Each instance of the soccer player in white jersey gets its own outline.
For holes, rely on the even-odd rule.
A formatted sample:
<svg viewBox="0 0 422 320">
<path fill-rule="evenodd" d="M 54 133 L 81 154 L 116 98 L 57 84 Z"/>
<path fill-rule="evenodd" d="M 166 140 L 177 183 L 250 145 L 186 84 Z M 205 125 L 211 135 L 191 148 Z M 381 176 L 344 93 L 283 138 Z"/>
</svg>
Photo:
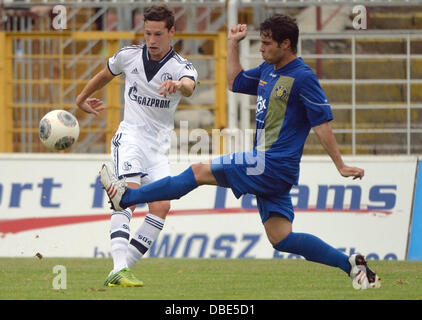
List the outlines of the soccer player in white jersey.
<svg viewBox="0 0 422 320">
<path fill-rule="evenodd" d="M 170 175 L 168 156 L 170 145 L 170 134 L 174 127 L 174 114 L 181 97 L 192 95 L 196 84 L 197 72 L 191 63 L 176 53 L 171 46 L 171 41 L 175 32 L 173 12 L 165 6 L 151 6 L 144 11 L 144 30 L 145 44 L 124 47 L 108 60 L 107 66 L 89 81 L 77 98 L 76 104 L 86 112 L 96 115 L 105 108 L 101 100 L 89 97 L 96 91 L 103 87 L 117 75 L 125 74 L 125 87 L 124 96 L 125 102 L 124 117 L 111 143 L 111 153 L 116 175 L 125 178 L 129 188 L 136 188 Z M 140 286 L 144 285 L 132 273 L 130 269 L 146 252 L 157 238 L 162 229 L 170 207 L 170 200 L 147 203 L 149 211 L 143 223 L 130 240 L 129 223 L 135 206 L 119 211 L 114 211 L 111 216 L 110 236 L 111 240 L 111 251 L 114 267 L 105 281 L 105 286 Z"/>
</svg>

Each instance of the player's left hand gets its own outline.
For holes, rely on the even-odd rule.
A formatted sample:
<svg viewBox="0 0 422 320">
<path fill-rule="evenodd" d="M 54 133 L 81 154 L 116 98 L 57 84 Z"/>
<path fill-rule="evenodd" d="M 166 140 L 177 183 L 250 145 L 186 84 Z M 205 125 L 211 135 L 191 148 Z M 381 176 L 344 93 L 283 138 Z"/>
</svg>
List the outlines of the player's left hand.
<svg viewBox="0 0 422 320">
<path fill-rule="evenodd" d="M 354 167 L 344 166 L 343 168 L 339 169 L 340 174 L 344 177 L 349 177 L 353 176 L 353 180 L 360 178 L 361 180 L 364 175 L 364 169 L 358 168 L 359 167 Z"/>
<path fill-rule="evenodd" d="M 167 95 L 167 94 L 171 94 L 174 93 L 181 88 L 182 84 L 181 81 L 167 80 L 166 79 L 158 88 L 159 94 L 165 97 L 166 99 Z"/>
<path fill-rule="evenodd" d="M 93 114 L 97 116 L 100 112 L 104 110 L 105 108 L 103 101 L 99 99 L 95 98 L 87 98 L 86 100 L 82 101 L 78 101 L 78 98 L 77 100 L 77 104 L 81 109 L 87 113 Z"/>
</svg>

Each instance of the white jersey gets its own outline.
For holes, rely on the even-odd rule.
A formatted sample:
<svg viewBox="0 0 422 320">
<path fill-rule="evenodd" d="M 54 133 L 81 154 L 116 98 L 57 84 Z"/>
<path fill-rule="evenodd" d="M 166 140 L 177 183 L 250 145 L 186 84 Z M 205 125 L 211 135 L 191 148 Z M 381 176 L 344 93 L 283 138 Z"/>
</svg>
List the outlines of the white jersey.
<svg viewBox="0 0 422 320">
<path fill-rule="evenodd" d="M 136 45 L 123 48 L 108 60 L 108 68 L 113 75 L 125 74 L 125 85 L 124 98 L 125 104 L 123 120 L 120 124 L 117 132 L 111 142 L 112 160 L 115 166 L 116 174 L 120 177 L 127 177 L 128 181 L 143 185 L 170 175 L 168 156 L 171 140 L 171 133 L 174 127 L 174 114 L 182 95 L 179 90 L 173 94 L 168 94 L 166 98 L 159 94 L 158 88 L 166 80 L 179 80 L 186 76 L 197 83 L 197 72 L 191 63 L 179 55 L 171 49 L 168 54 L 159 61 L 150 60 L 146 45 Z"/>
<path fill-rule="evenodd" d="M 167 135 L 169 136 L 174 127 L 174 114 L 182 95 L 180 90 L 173 94 L 167 94 L 166 98 L 159 94 L 158 87 L 166 80 L 179 80 L 186 76 L 196 82 L 198 76 L 197 72 L 191 63 L 171 49 L 168 54 L 159 61 L 150 60 L 149 54 L 146 45 L 135 45 L 124 47 L 108 60 L 108 68 L 113 75 L 125 74 L 125 87 L 124 98 L 125 104 L 123 121 L 121 125 L 127 125 L 136 127 L 151 138 L 159 138 L 159 135 Z"/>
</svg>

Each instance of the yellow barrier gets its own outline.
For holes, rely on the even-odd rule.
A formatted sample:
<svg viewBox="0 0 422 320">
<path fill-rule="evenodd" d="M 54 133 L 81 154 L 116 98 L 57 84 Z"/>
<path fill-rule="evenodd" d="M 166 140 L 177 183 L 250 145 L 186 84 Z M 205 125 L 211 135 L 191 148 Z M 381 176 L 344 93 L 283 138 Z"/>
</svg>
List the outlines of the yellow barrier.
<svg viewBox="0 0 422 320">
<path fill-rule="evenodd" d="M 71 76 L 64 66 L 78 58 L 78 52 L 91 41 L 106 42 L 100 54 L 94 52 L 80 56 L 84 61 L 88 61 L 86 66 L 103 59 L 102 69 L 105 65 L 107 58 L 120 49 L 119 40 L 135 41 L 143 38 L 143 33 L 119 32 L 0 32 L 0 152 L 47 152 L 38 139 L 38 122 L 43 115 L 53 109 L 75 109 L 79 120 L 88 120 L 89 125 L 81 127 L 80 143 L 89 134 L 98 133 L 103 135 L 99 140 L 103 148 L 102 152 L 109 152 L 109 143 L 120 122 L 120 112 L 122 108 L 120 87 L 123 82 L 117 77 L 98 94 L 106 103 L 106 112 L 97 119 L 88 119 L 89 116 L 78 110 L 74 102 L 65 97 L 64 91 L 72 85 L 79 91 L 94 74 L 89 75 L 86 79 L 78 79 L 79 71 Z M 176 34 L 173 39 L 186 41 L 195 40 L 212 42 L 212 54 L 205 55 L 185 56 L 189 59 L 214 61 L 214 79 L 202 79 L 200 74 L 199 85 L 205 85 L 214 86 L 214 103 L 203 105 L 180 105 L 178 109 L 194 109 L 203 108 L 214 112 L 214 123 L 213 128 L 218 129 L 225 128 L 227 124 L 226 99 L 225 61 L 226 53 L 226 36 L 224 32 L 199 34 L 194 33 Z M 46 78 L 39 69 L 54 69 L 54 76 Z M 64 44 L 69 40 L 73 40 L 73 45 L 77 48 L 77 52 L 69 52 L 69 45 L 65 48 Z M 24 43 L 25 50 L 16 51 L 17 43 Z M 30 112 L 32 127 L 24 126 L 30 122 L 25 122 Z M 26 151 L 21 146 L 24 139 L 26 144 Z M 37 95 L 37 100 L 32 98 L 35 91 Z M 32 76 L 28 76 L 29 69 Z M 18 74 L 25 75 L 19 78 Z M 105 122 L 104 126 L 101 121 Z"/>
<path fill-rule="evenodd" d="M 12 49 L 11 42 L 4 33 L 0 32 L 0 152 L 13 152 L 12 125 L 13 122 L 11 106 L 12 99 L 11 76 L 12 75 L 11 68 L 11 64 L 8 58 L 12 53 Z"/>
</svg>

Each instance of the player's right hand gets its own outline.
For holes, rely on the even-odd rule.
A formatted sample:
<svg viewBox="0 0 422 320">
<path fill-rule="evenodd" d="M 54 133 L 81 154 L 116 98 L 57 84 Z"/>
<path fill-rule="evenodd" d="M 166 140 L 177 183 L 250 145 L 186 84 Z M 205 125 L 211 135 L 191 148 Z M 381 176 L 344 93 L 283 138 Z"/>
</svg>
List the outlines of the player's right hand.
<svg viewBox="0 0 422 320">
<path fill-rule="evenodd" d="M 245 38 L 247 34 L 247 25 L 245 24 L 238 24 L 238 25 L 231 27 L 228 34 L 228 40 L 231 41 L 239 42 Z"/>
<path fill-rule="evenodd" d="M 344 165 L 341 169 L 339 169 L 340 174 L 344 177 L 353 177 L 353 180 L 358 179 L 362 179 L 362 178 L 364 175 L 364 169 L 363 169 L 356 167 L 352 167 Z"/>
<path fill-rule="evenodd" d="M 103 103 L 104 102 L 99 99 L 95 98 L 89 98 L 81 102 L 77 103 L 78 107 L 82 109 L 84 111 L 91 114 L 98 115 L 99 113 L 100 112 L 105 109 L 105 107 Z"/>
</svg>

